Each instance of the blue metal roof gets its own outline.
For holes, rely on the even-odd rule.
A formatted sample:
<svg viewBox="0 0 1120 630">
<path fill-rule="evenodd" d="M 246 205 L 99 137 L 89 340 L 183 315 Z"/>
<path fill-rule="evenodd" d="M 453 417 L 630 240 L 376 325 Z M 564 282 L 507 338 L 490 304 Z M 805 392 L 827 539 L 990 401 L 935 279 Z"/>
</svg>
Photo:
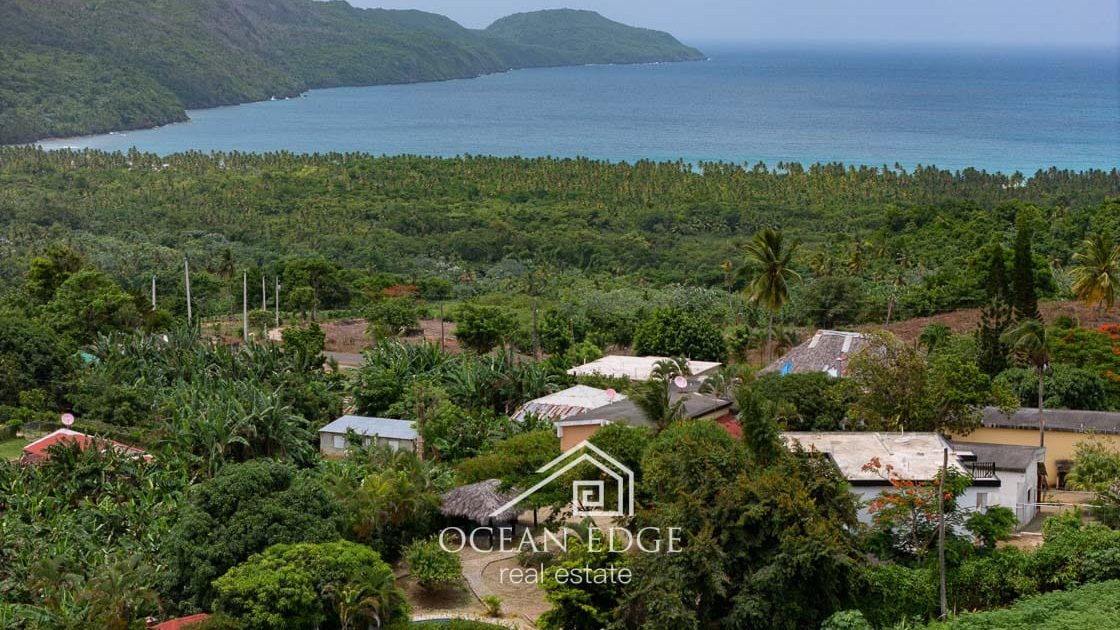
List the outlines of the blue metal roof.
<svg viewBox="0 0 1120 630">
<path fill-rule="evenodd" d="M 320 433 L 344 434 L 351 429 L 361 436 L 377 436 L 390 439 L 416 440 L 418 435 L 413 421 L 406 420 L 346 415 L 330 423 L 319 430 Z"/>
</svg>

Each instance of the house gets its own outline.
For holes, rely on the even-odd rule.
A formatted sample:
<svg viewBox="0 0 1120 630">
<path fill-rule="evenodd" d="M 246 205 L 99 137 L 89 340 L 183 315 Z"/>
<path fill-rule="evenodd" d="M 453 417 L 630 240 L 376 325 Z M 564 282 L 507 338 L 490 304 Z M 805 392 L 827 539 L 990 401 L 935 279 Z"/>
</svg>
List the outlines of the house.
<svg viewBox="0 0 1120 630">
<path fill-rule="evenodd" d="M 88 435 L 68 428 L 61 428 L 24 446 L 20 460 L 21 464 L 35 464 L 48 460 L 50 456 L 49 449 L 53 446 L 75 444 L 83 451 L 93 446 L 102 451 L 111 449 L 119 453 L 130 455 L 150 461 L 151 457 L 142 449 L 115 441 Z"/>
<path fill-rule="evenodd" d="M 319 429 L 320 451 L 324 456 L 345 456 L 347 448 L 347 434 L 351 431 L 364 438 L 363 445 L 368 446 L 375 442 L 379 445 L 387 446 L 394 450 L 403 449 L 418 452 L 419 436 L 413 421 L 405 420 L 345 415 Z"/>
<path fill-rule="evenodd" d="M 1056 409 L 1044 409 L 1042 415 L 1044 420 L 1046 457 L 1043 471 L 1049 488 L 1063 487 L 1065 476 L 1072 463 L 1076 444 L 1087 439 L 1093 434 L 1120 446 L 1120 412 L 1106 412 Z M 1039 446 L 1039 412 L 1037 408 L 1020 408 L 1009 415 L 996 407 L 988 407 L 983 410 L 981 427 L 964 436 L 969 442 L 1029 446 Z"/>
<path fill-rule="evenodd" d="M 561 450 L 565 451 L 592 437 L 601 427 L 611 424 L 624 424 L 630 426 L 654 427 L 655 425 L 632 400 L 627 399 L 588 411 L 570 416 L 554 423 L 558 436 L 561 441 Z M 684 399 L 682 417 L 691 420 L 721 418 L 729 413 L 732 405 L 731 401 L 700 394 L 674 393 L 673 400 Z"/>
<path fill-rule="evenodd" d="M 885 469 L 889 465 L 899 478 L 916 482 L 931 482 L 935 480 L 943 464 L 944 450 L 948 449 L 948 467 L 972 478 L 972 483 L 958 500 L 958 504 L 962 509 L 983 510 L 1000 499 L 1001 481 L 990 462 L 976 461 L 970 454 L 957 450 L 948 440 L 933 432 L 898 433 L 876 432 L 786 432 L 781 435 L 790 449 L 799 444 L 802 448 L 823 453 L 832 461 L 858 498 L 865 504 L 876 497 L 883 491 L 893 489 Z M 871 515 L 866 506 L 860 508 L 859 517 L 862 522 L 871 524 Z M 883 466 L 878 472 L 864 467 L 875 459 Z M 1016 505 L 1007 505 L 1013 510 Z"/>
<path fill-rule="evenodd" d="M 652 372 L 658 362 L 668 360 L 668 357 L 646 356 L 641 357 L 618 355 L 606 355 L 594 361 L 569 369 L 568 374 L 575 376 L 585 376 L 596 375 L 619 378 L 625 377 L 633 381 L 645 381 L 650 379 Z M 689 360 L 688 364 L 692 377 L 701 377 L 718 369 L 722 365 L 717 362 L 699 361 Z"/>
<path fill-rule="evenodd" d="M 519 407 L 512 416 L 514 420 L 523 421 L 528 414 L 555 421 L 605 406 L 626 399 L 625 395 L 614 393 L 609 393 L 605 390 L 584 385 L 576 385 L 567 389 L 532 400 Z"/>
<path fill-rule="evenodd" d="M 977 443 L 952 440 L 953 447 L 965 457 L 973 455 L 973 461 L 982 462 L 991 462 L 1001 482 L 997 497 L 993 503 L 1014 509 L 1020 528 L 1030 522 L 1037 513 L 1040 493 L 1045 484 L 1045 479 L 1041 476 L 1045 468 L 1044 463 L 1046 449 L 1041 447 Z"/>
<path fill-rule="evenodd" d="M 867 345 L 868 338 L 861 333 L 826 330 L 818 330 L 810 339 L 794 348 L 761 370 L 761 373 L 798 374 L 822 372 L 834 377 L 846 375 L 849 357 Z"/>
</svg>

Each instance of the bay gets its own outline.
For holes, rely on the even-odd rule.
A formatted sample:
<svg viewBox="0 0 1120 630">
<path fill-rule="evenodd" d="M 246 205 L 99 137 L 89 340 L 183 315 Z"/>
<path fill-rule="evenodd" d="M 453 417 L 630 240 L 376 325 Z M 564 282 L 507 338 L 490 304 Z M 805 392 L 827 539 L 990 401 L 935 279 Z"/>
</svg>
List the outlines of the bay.
<svg viewBox="0 0 1120 630">
<path fill-rule="evenodd" d="M 315 90 L 297 98 L 188 112 L 192 121 L 163 128 L 40 142 L 46 148 L 138 149 L 163 154 L 192 150 L 221 151 L 365 152 L 374 154 L 576 156 L 613 160 L 662 160 L 754 162 L 840 162 L 871 165 L 934 165 L 945 168 L 1029 173 L 1051 167 L 1076 170 L 1120 167 L 1120 64 L 1115 50 L 949 49 L 907 47 L 812 46 L 733 47 L 711 44 L 699 47 L 711 56 L 706 62 L 534 69 L 438 83 Z"/>
</svg>

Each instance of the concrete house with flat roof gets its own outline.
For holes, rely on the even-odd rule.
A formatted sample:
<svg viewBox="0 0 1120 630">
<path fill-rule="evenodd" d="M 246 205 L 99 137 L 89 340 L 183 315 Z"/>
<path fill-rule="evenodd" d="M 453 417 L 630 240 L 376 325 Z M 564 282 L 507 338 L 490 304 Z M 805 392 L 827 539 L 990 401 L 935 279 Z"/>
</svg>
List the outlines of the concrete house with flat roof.
<svg viewBox="0 0 1120 630">
<path fill-rule="evenodd" d="M 870 524 L 872 519 L 866 504 L 885 490 L 889 491 L 894 488 L 884 470 L 889 465 L 899 478 L 916 482 L 931 482 L 936 479 L 943 463 L 944 451 L 948 448 L 948 467 L 971 478 L 971 484 L 959 498 L 957 503 L 965 510 L 984 510 L 1001 500 L 1001 481 L 992 462 L 980 462 L 969 452 L 960 450 L 939 434 L 931 432 L 898 433 L 888 432 L 783 432 L 782 437 L 788 447 L 792 449 L 798 445 L 805 450 L 821 453 L 829 458 L 849 484 L 852 492 L 865 504 L 857 515 L 862 522 Z M 883 466 L 879 472 L 865 468 L 873 459 Z"/>
</svg>

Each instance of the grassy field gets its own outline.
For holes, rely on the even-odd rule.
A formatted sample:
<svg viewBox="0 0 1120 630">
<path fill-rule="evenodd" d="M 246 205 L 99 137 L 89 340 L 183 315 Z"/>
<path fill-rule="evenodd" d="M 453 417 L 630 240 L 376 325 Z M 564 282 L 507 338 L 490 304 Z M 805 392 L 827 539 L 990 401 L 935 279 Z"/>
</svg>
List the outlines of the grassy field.
<svg viewBox="0 0 1120 630">
<path fill-rule="evenodd" d="M 20 456 L 22 447 L 28 443 L 28 440 L 21 438 L 0 442 L 0 461 L 16 459 Z"/>
</svg>

